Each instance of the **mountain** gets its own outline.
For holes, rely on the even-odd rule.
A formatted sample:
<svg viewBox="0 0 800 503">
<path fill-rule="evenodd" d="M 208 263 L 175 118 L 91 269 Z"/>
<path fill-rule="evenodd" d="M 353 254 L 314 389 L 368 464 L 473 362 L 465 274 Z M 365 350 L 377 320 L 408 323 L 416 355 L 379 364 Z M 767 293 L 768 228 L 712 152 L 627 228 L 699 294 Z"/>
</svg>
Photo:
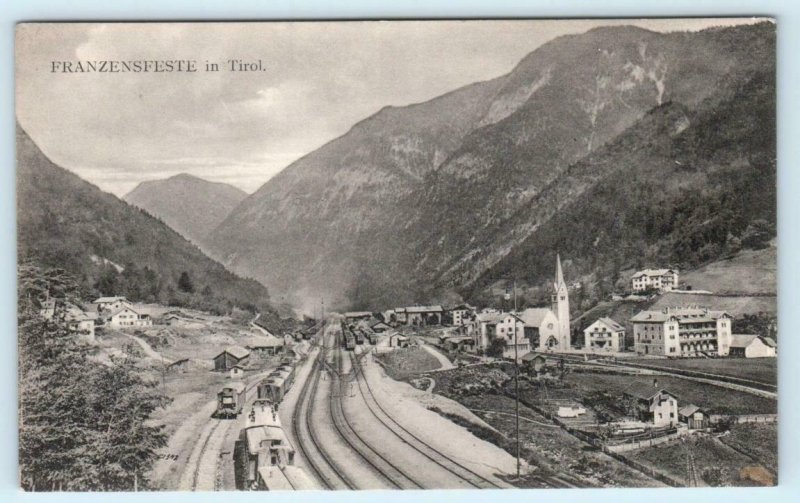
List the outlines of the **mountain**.
<svg viewBox="0 0 800 503">
<path fill-rule="evenodd" d="M 219 312 L 227 311 L 233 306 L 262 312 L 262 319 L 275 330 L 284 323 L 270 303 L 266 288 L 254 280 L 238 277 L 205 255 L 196 247 L 162 222 L 142 211 L 131 206 L 51 162 L 21 127 L 17 125 L 16 137 L 17 157 L 17 189 L 18 263 L 32 263 L 44 269 L 57 268 L 65 270 L 77 279 L 86 297 L 104 295 L 125 295 L 131 300 L 193 307 Z"/>
<path fill-rule="evenodd" d="M 208 244 L 212 254 L 237 271 L 246 271 L 272 288 L 296 292 L 300 304 L 321 295 L 347 307 L 376 308 L 397 303 L 480 295 L 493 282 L 512 274 L 534 285 L 550 276 L 556 248 L 569 258 L 573 274 L 591 274 L 599 257 L 615 265 L 602 272 L 606 277 L 638 257 L 697 263 L 721 250 L 702 249 L 703 234 L 687 234 L 680 217 L 702 228 L 698 203 L 713 220 L 714 203 L 733 211 L 754 202 L 768 227 L 774 217 L 774 139 L 774 24 L 758 24 L 693 32 L 657 33 L 633 27 L 600 28 L 554 39 L 526 56 L 509 74 L 490 81 L 477 83 L 419 105 L 385 109 L 357 124 L 347 133 L 294 163 L 242 202 L 212 234 Z M 613 249 L 624 248 L 625 253 L 597 255 L 597 243 L 609 237 L 604 218 L 625 219 L 626 229 L 645 228 L 632 242 L 614 241 Z M 744 212 L 729 229 L 738 240 L 755 218 Z M 671 222 L 656 228 L 624 205 Z M 562 232 L 568 213 L 582 219 L 572 235 Z M 706 199 L 698 184 L 713 181 L 719 200 Z M 723 194 L 741 188 L 742 204 L 732 204 Z M 605 212 L 590 213 L 592 197 L 603 199 Z M 764 193 L 745 186 L 754 179 L 773 189 Z M 662 200 L 670 200 L 662 215 L 655 215 Z M 612 191 L 627 186 L 623 200 Z M 641 253 L 657 242 L 657 253 Z M 758 113 L 747 119 L 748 104 Z M 668 181 L 667 192 L 657 184 Z"/>
<path fill-rule="evenodd" d="M 167 179 L 142 182 L 122 199 L 127 202 L 157 217 L 186 238 L 201 246 L 211 231 L 216 228 L 247 195 L 244 191 L 227 184 L 210 182 L 188 174 L 180 174 Z"/>
</svg>

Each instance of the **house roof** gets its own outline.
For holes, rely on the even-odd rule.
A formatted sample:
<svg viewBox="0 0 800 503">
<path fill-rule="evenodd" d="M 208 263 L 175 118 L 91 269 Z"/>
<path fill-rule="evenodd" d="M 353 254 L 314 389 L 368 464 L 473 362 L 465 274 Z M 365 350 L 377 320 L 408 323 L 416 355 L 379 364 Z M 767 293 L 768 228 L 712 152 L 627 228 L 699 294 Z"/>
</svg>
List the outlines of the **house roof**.
<svg viewBox="0 0 800 503">
<path fill-rule="evenodd" d="M 388 328 L 392 328 L 388 324 L 382 321 L 379 321 L 370 326 L 372 327 L 370 328 L 374 328 L 378 326 L 382 326 Z"/>
<path fill-rule="evenodd" d="M 127 301 L 126 297 L 121 296 L 118 296 L 114 297 L 100 297 L 92 302 L 96 304 L 101 303 L 112 303 L 120 300 Z"/>
<path fill-rule="evenodd" d="M 551 309 L 545 308 L 529 308 L 522 311 L 519 316 L 526 325 L 530 327 L 539 327 L 542 323 L 547 314 L 551 312 Z"/>
<path fill-rule="evenodd" d="M 136 310 L 131 307 L 127 306 L 123 306 L 115 309 L 109 312 L 104 314 L 107 317 L 113 317 L 127 310 L 132 312 L 135 314 L 139 315 L 139 314 Z"/>
<path fill-rule="evenodd" d="M 224 353 L 227 353 L 231 355 L 240 360 L 249 355 L 249 351 L 246 349 L 239 346 L 230 346 L 225 348 L 222 352 L 215 357 L 216 358 L 220 356 Z"/>
<path fill-rule="evenodd" d="M 654 386 L 652 382 L 643 382 L 639 381 L 633 383 L 623 391 L 624 394 L 641 399 L 647 400 L 663 392 L 671 395 L 672 394 L 660 387 Z"/>
<path fill-rule="evenodd" d="M 605 325 L 610 330 L 614 332 L 623 331 L 625 330 L 623 326 L 612 319 L 607 317 L 603 317 L 598 319 L 595 323 L 601 323 Z"/>
<path fill-rule="evenodd" d="M 777 343 L 772 338 L 768 337 L 759 337 L 766 345 L 770 347 L 775 348 L 777 347 Z"/>
<path fill-rule="evenodd" d="M 437 312 L 442 312 L 443 310 L 442 306 L 438 305 L 433 305 L 429 306 L 409 306 L 404 309 L 408 313 L 416 313 Z"/>
<path fill-rule="evenodd" d="M 715 311 L 702 307 L 690 306 L 688 307 L 665 308 L 659 311 L 653 310 L 642 311 L 633 316 L 630 320 L 632 322 L 656 322 L 660 323 L 665 322 L 672 318 L 676 318 L 680 322 L 684 322 L 688 321 L 695 322 L 713 322 L 720 318 L 725 316 L 729 317 L 728 313 L 724 311 Z"/>
<path fill-rule="evenodd" d="M 353 312 L 348 312 L 344 313 L 344 317 L 349 318 L 371 317 L 372 313 L 368 311 L 357 311 Z"/>
<path fill-rule="evenodd" d="M 682 407 L 680 407 L 678 411 L 679 415 L 683 416 L 687 416 L 691 415 L 700 410 L 700 407 L 693 404 L 689 404 Z"/>
<path fill-rule="evenodd" d="M 635 273 L 631 278 L 636 278 L 642 276 L 662 276 L 668 273 L 673 273 L 674 275 L 674 270 L 670 269 L 645 269 Z"/>
<path fill-rule="evenodd" d="M 476 317 L 477 321 L 483 323 L 487 323 L 496 322 L 500 320 L 504 317 L 504 313 L 479 313 Z"/>
<path fill-rule="evenodd" d="M 546 357 L 540 354 L 538 354 L 534 352 L 529 352 L 522 356 L 521 359 L 523 361 L 531 361 L 535 359 L 541 359 L 546 361 Z"/>
<path fill-rule="evenodd" d="M 749 346 L 757 337 L 757 335 L 751 334 L 732 334 L 730 347 L 743 348 Z"/>
</svg>

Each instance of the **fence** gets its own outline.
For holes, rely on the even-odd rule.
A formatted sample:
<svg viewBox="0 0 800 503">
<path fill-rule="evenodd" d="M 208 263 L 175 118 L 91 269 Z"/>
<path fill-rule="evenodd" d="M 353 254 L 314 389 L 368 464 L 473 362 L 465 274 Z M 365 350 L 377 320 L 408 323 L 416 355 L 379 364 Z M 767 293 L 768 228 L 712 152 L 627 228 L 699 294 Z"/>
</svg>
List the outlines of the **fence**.
<svg viewBox="0 0 800 503">
<path fill-rule="evenodd" d="M 710 417 L 711 423 L 715 424 L 723 421 L 730 420 L 734 423 L 738 424 L 741 423 L 778 423 L 778 414 L 747 414 L 745 415 L 711 415 Z"/>
<path fill-rule="evenodd" d="M 680 431 L 673 434 L 629 442 L 625 442 L 617 444 L 607 444 L 604 450 L 612 452 L 625 452 L 638 449 L 645 447 L 651 447 L 657 445 L 666 443 L 675 440 L 683 434 Z"/>
<path fill-rule="evenodd" d="M 520 398 L 520 403 L 544 416 L 578 439 L 594 447 L 596 447 L 609 456 L 636 470 L 641 472 L 650 477 L 672 487 L 682 487 L 687 485 L 651 467 L 630 459 L 619 453 L 648 445 L 655 445 L 673 440 L 678 436 L 668 437 L 663 437 L 639 442 L 639 446 L 620 450 L 619 452 L 612 450 L 612 446 L 605 445 L 601 439 L 571 427 L 567 425 L 554 414 L 536 404 L 524 399 Z M 654 442 L 649 444 L 646 442 Z"/>
</svg>

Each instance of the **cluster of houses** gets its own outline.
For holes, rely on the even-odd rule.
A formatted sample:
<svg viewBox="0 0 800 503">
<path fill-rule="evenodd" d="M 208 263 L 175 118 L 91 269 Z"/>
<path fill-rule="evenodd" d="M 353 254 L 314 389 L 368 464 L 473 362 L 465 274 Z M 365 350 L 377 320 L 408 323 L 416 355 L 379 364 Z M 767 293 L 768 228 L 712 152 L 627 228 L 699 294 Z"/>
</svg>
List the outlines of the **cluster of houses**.
<svg viewBox="0 0 800 503">
<path fill-rule="evenodd" d="M 533 351 L 544 352 L 569 352 L 577 350 L 582 352 L 606 354 L 622 353 L 630 350 L 626 343 L 626 327 L 620 322 L 608 317 L 600 317 L 583 330 L 583 345 L 573 348 L 569 302 L 569 290 L 564 278 L 560 257 L 557 257 L 550 307 L 531 308 L 516 312 L 503 312 L 489 307 L 480 311 L 466 304 L 447 309 L 437 305 L 400 307 L 381 313 L 383 320 L 375 319 L 370 312 L 346 313 L 346 317 L 353 321 L 368 322 L 378 327 L 449 325 L 458 328 L 456 335 L 443 339 L 446 348 L 485 353 L 498 339 L 503 341 L 503 357 L 519 358 Z M 642 310 L 628 321 L 633 330 L 633 350 L 636 354 L 669 357 L 775 357 L 777 352 L 776 342 L 768 337 L 733 333 L 733 318 L 728 313 L 699 306 L 683 306 L 658 310 Z M 632 289 L 638 292 L 648 290 L 670 291 L 678 287 L 678 271 L 674 269 L 645 269 L 632 276 Z"/>
<path fill-rule="evenodd" d="M 70 331 L 84 335 L 90 340 L 95 340 L 95 328 L 100 325 L 116 328 L 134 328 L 152 326 L 152 320 L 149 314 L 141 312 L 129 301 L 124 297 L 101 297 L 92 302 L 89 306 L 81 306 L 71 303 L 62 303 L 59 310 L 59 301 L 55 299 L 46 299 L 41 303 L 40 314 L 43 318 L 51 320 L 58 316 L 66 325 Z"/>
</svg>

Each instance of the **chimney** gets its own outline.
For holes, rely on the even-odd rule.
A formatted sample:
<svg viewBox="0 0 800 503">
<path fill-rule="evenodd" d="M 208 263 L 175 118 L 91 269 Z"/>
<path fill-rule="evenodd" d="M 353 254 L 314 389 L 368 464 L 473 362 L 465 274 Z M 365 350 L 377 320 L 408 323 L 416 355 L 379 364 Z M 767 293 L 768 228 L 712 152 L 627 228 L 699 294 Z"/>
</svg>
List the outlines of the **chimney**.
<svg viewBox="0 0 800 503">
<path fill-rule="evenodd" d="M 658 387 L 658 380 L 659 379 L 655 378 L 653 380 L 653 387 Z"/>
</svg>

